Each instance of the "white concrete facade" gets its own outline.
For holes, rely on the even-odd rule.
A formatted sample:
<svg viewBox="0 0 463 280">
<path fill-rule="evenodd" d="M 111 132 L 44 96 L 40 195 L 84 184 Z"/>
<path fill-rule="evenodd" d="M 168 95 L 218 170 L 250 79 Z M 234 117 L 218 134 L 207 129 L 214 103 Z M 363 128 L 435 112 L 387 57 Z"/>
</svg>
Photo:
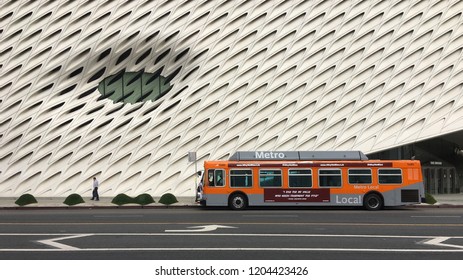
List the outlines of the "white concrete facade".
<svg viewBox="0 0 463 280">
<path fill-rule="evenodd" d="M 368 153 L 391 148 L 463 129 L 463 1 L 371 1 L 367 0 L 213 1 L 160 0 L 156 1 L 81 1 L 2 1 L 0 5 L 0 197 L 16 197 L 27 192 L 39 197 L 67 196 L 72 193 L 90 195 L 92 176 L 99 177 L 102 196 L 149 194 L 159 196 L 167 192 L 180 196 L 194 196 L 194 165 L 188 162 L 188 151 L 198 151 L 198 166 L 206 159 L 224 159 L 238 150 L 357 150 Z M 172 80 L 173 89 L 159 100 L 130 105 L 101 98 L 97 88 L 101 80 L 124 69 L 130 71 L 162 72 L 163 77 L 179 71 Z"/>
</svg>

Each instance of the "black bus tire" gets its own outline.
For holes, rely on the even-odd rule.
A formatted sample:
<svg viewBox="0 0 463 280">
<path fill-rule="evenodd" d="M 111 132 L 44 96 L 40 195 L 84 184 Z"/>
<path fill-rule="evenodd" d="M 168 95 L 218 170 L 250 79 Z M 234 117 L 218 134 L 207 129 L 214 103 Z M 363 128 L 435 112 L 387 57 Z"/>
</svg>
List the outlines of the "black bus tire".
<svg viewBox="0 0 463 280">
<path fill-rule="evenodd" d="M 247 198 L 244 194 L 238 193 L 231 195 L 229 201 L 229 207 L 233 210 L 242 210 L 246 208 L 247 206 Z"/>
<path fill-rule="evenodd" d="M 381 196 L 377 194 L 373 193 L 369 193 L 371 194 L 367 194 L 364 199 L 364 207 L 368 210 L 374 211 L 381 210 L 383 207 L 383 200 Z"/>
</svg>

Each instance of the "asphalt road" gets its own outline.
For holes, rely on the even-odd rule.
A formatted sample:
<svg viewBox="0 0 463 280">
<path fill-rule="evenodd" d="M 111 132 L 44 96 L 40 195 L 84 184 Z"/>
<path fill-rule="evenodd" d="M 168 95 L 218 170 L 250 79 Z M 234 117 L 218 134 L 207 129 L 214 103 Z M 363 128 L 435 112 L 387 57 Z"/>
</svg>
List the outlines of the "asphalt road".
<svg viewBox="0 0 463 280">
<path fill-rule="evenodd" d="M 106 209 L 6 210 L 0 212 L 0 259 L 82 259 L 228 259 L 311 259 L 315 260 L 338 259 L 459 259 L 463 259 L 463 208 L 402 208 L 373 212 L 355 209 L 252 209 L 244 211 L 234 211 L 219 209 L 184 208 L 180 209 Z"/>
</svg>

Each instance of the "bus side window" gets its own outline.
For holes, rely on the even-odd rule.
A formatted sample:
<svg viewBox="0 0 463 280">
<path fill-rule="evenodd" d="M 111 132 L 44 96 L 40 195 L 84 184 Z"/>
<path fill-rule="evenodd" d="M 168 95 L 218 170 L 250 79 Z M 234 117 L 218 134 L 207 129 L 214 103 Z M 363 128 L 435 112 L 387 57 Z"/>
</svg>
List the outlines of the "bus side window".
<svg viewBox="0 0 463 280">
<path fill-rule="evenodd" d="M 207 177 L 208 179 L 208 185 L 211 186 L 215 186 L 214 179 L 214 171 L 216 170 L 212 169 L 210 169 L 209 168 Z"/>
<path fill-rule="evenodd" d="M 232 188 L 247 187 L 252 187 L 253 179 L 253 175 L 252 170 L 244 169 L 234 169 L 230 170 L 230 185 Z"/>
<path fill-rule="evenodd" d="M 348 180 L 349 184 L 372 184 L 372 173 L 371 169 L 348 169 Z"/>
<path fill-rule="evenodd" d="M 381 184 L 401 184 L 402 182 L 402 170 L 400 169 L 380 169 L 378 170 L 379 182 Z"/>
<path fill-rule="evenodd" d="M 321 169 L 318 171 L 319 177 L 319 187 L 342 187 L 342 173 L 340 169 Z"/>
</svg>

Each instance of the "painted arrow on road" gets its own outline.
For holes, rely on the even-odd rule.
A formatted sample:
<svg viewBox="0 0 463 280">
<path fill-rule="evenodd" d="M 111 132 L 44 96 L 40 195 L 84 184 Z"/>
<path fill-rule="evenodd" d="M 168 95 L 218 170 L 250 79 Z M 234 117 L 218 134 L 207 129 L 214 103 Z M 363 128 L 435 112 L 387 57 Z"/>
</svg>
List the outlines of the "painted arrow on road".
<svg viewBox="0 0 463 280">
<path fill-rule="evenodd" d="M 70 251 L 68 250 L 79 250 L 81 249 L 71 246 L 67 245 L 57 242 L 58 241 L 69 239 L 78 238 L 83 237 L 90 236 L 93 234 L 80 234 L 76 235 L 73 235 L 56 238 L 42 240 L 38 240 L 38 242 L 55 248 L 58 249 Z"/>
<path fill-rule="evenodd" d="M 207 232 L 214 231 L 220 228 L 235 228 L 237 227 L 218 225 L 205 225 L 201 226 L 192 226 L 187 228 L 189 229 L 175 230 L 165 230 L 165 232 L 180 232 L 184 233 L 191 232 Z"/>
<path fill-rule="evenodd" d="M 463 249 L 463 246 L 459 245 L 458 245 L 443 243 L 444 242 L 452 238 L 453 237 L 438 237 L 431 239 L 424 242 L 422 243 L 425 244 L 439 246 L 450 247 L 452 248 Z"/>
</svg>

